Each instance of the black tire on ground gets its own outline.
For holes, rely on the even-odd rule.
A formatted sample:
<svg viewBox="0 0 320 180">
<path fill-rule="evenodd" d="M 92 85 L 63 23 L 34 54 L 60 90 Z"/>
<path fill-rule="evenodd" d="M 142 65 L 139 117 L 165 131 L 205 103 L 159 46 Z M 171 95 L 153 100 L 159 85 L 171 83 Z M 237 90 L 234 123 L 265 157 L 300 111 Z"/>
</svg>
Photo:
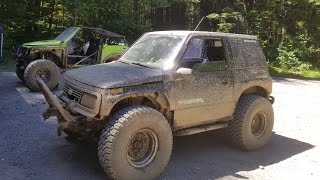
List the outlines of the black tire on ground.
<svg viewBox="0 0 320 180">
<path fill-rule="evenodd" d="M 103 130 L 100 136 L 98 148 L 98 156 L 102 167 L 109 177 L 113 179 L 155 179 L 164 170 L 170 158 L 172 149 L 172 133 L 170 125 L 164 116 L 159 112 L 154 109 L 144 106 L 131 106 L 123 109 L 114 114 Z"/>
<path fill-rule="evenodd" d="M 36 82 L 36 76 L 40 76 L 51 91 L 53 89 L 58 85 L 60 76 L 60 71 L 56 64 L 53 62 L 49 60 L 36 60 L 32 62 L 26 67 L 24 74 L 24 78 L 27 85 L 31 90 L 35 91 L 39 91 L 39 88 Z"/>
<path fill-rule="evenodd" d="M 232 146 L 234 146 L 243 150 L 249 151 L 258 149 L 264 146 L 269 140 L 271 136 L 274 123 L 274 114 L 272 106 L 270 102 L 266 98 L 256 95 L 247 95 L 240 98 L 234 114 L 234 119 L 230 121 L 228 126 L 226 129 L 226 136 Z"/>
<path fill-rule="evenodd" d="M 21 68 L 16 68 L 16 74 L 19 79 L 24 82 L 25 81 L 24 78 L 24 70 L 19 69 Z"/>
</svg>

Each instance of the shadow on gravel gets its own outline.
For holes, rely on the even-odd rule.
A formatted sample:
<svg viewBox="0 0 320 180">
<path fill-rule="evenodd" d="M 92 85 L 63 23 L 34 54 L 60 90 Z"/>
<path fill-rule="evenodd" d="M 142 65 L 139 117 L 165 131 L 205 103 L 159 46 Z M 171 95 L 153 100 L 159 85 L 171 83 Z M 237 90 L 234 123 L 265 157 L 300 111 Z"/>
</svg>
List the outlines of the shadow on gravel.
<svg viewBox="0 0 320 180">
<path fill-rule="evenodd" d="M 310 144 L 286 137 L 280 135 L 274 134 L 271 140 L 267 146 L 255 152 L 244 152 L 230 148 L 217 139 L 221 137 L 215 133 L 206 133 L 198 135 L 174 138 L 174 144 L 173 153 L 168 166 L 160 178 L 161 179 L 215 179 L 227 176 L 231 176 L 242 179 L 246 179 L 248 178 L 237 174 L 236 173 L 240 171 L 249 171 L 257 169 L 260 166 L 268 166 L 282 161 L 313 148 L 314 146 Z M 96 142 L 91 144 L 74 144 L 64 145 L 65 148 L 60 148 L 60 150 L 56 150 L 56 153 L 61 153 L 64 161 L 83 170 L 82 174 L 94 174 L 94 177 L 98 179 L 104 179 L 105 177 L 104 173 L 99 164 L 99 161 L 97 155 L 97 146 Z"/>
<path fill-rule="evenodd" d="M 185 177 L 192 179 L 214 179 L 226 176 L 232 176 L 237 177 L 237 172 L 242 171 L 249 171 L 257 169 L 260 166 L 268 166 L 282 161 L 313 148 L 314 146 L 310 144 L 276 134 L 273 134 L 271 141 L 263 148 L 254 152 L 244 152 L 230 148 L 217 139 L 222 138 L 216 133 L 205 133 L 197 135 L 175 138 L 174 147 L 172 157 L 166 172 L 164 173 L 163 178 L 170 179 L 185 179 Z"/>
<path fill-rule="evenodd" d="M 105 179 L 106 177 L 99 163 L 97 155 L 97 143 L 83 144 L 70 144 L 61 137 L 57 137 L 56 132 L 56 122 L 43 122 L 41 114 L 47 105 L 39 102 L 32 106 L 33 101 L 40 101 L 40 99 L 33 100 L 41 93 L 36 93 L 18 92 L 16 88 L 22 85 L 15 76 L 9 73 L 0 73 L 0 116 L 0 170 L 0 176 L 4 179 L 86 179 Z M 173 152 L 168 167 L 159 179 L 214 179 L 226 176 L 232 176 L 243 179 L 247 178 L 235 174 L 240 171 L 249 171 L 257 169 L 260 166 L 268 166 L 282 161 L 313 148 L 313 145 L 283 136 L 274 134 L 271 140 L 267 146 L 258 151 L 252 152 L 242 152 L 228 147 L 220 141 L 221 137 L 214 133 L 205 133 L 197 135 L 174 138 Z"/>
</svg>

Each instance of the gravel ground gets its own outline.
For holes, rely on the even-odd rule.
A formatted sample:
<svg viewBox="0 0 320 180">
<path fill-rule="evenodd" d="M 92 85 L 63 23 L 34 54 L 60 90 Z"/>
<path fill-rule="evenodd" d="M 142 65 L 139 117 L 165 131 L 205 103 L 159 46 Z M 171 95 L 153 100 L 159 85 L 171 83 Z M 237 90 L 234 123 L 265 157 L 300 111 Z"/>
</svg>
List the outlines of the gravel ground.
<svg viewBox="0 0 320 180">
<path fill-rule="evenodd" d="M 274 94 L 276 98 L 275 109 L 275 121 L 274 134 L 269 144 L 264 148 L 255 152 L 242 152 L 231 148 L 219 141 L 220 137 L 214 133 L 207 133 L 191 136 L 174 138 L 174 148 L 170 163 L 160 179 L 264 179 L 320 179 L 320 138 L 319 133 L 320 125 L 319 121 L 320 113 L 320 82 L 285 79 L 274 79 Z M 47 106 L 43 97 L 40 93 L 29 92 L 12 72 L 2 72 L 0 78 L 0 179 L 102 179 L 106 178 L 99 164 L 97 156 L 97 144 L 70 144 L 62 137 L 58 137 L 56 133 L 56 119 L 50 119 L 44 123 L 41 114 Z"/>
</svg>

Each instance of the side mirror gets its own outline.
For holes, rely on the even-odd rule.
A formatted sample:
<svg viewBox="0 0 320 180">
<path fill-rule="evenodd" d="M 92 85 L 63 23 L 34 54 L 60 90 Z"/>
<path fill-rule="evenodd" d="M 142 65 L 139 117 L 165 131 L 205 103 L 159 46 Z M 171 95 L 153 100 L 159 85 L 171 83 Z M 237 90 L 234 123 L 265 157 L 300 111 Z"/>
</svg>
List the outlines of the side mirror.
<svg viewBox="0 0 320 180">
<path fill-rule="evenodd" d="M 175 79 L 178 80 L 191 80 L 193 79 L 192 70 L 193 69 L 188 68 L 184 68 L 183 67 L 179 68 L 176 72 Z"/>
<path fill-rule="evenodd" d="M 176 74 L 181 75 L 187 75 L 192 74 L 192 69 L 188 68 L 180 67 L 182 68 L 179 68 L 176 72 Z"/>
</svg>

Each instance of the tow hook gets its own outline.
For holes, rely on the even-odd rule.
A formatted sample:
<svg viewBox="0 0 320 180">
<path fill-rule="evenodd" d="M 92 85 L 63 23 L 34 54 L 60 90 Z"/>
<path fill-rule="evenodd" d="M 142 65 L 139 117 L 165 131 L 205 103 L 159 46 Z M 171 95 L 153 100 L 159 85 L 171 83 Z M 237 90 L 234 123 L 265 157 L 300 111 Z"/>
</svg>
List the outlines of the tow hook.
<svg viewBox="0 0 320 180">
<path fill-rule="evenodd" d="M 274 104 L 275 100 L 276 99 L 272 96 L 269 96 L 269 100 L 271 104 Z"/>
</svg>

